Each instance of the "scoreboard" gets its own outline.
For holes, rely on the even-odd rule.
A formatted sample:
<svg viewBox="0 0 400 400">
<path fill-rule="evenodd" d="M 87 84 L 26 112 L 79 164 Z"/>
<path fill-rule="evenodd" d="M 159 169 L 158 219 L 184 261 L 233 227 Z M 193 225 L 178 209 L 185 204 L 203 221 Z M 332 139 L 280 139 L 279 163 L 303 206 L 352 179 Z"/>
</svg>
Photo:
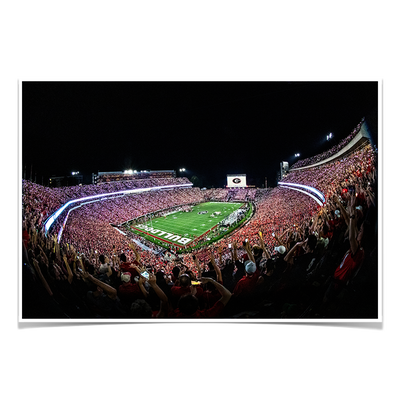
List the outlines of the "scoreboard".
<svg viewBox="0 0 400 400">
<path fill-rule="evenodd" d="M 238 175 L 227 175 L 227 187 L 231 188 L 238 187 L 240 188 L 247 187 L 246 178 L 246 174 L 240 174 Z"/>
</svg>

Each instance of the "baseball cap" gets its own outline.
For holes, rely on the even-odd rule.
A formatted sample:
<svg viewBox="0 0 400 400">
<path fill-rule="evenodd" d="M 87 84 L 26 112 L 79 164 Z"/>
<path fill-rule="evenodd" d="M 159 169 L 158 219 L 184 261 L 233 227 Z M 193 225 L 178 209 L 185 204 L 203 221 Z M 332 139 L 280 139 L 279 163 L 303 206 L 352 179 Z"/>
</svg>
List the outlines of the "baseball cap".
<svg viewBox="0 0 400 400">
<path fill-rule="evenodd" d="M 131 273 L 129 272 L 125 272 L 121 274 L 121 280 L 126 283 L 127 282 L 129 282 L 131 278 Z"/>
<path fill-rule="evenodd" d="M 249 260 L 244 263 L 246 272 L 250 274 L 253 274 L 256 270 L 256 266 L 254 262 L 250 260 Z"/>
<path fill-rule="evenodd" d="M 279 252 L 280 254 L 284 254 L 286 252 L 286 248 L 285 247 L 281 245 L 282 246 L 275 247 L 275 251 Z"/>
</svg>

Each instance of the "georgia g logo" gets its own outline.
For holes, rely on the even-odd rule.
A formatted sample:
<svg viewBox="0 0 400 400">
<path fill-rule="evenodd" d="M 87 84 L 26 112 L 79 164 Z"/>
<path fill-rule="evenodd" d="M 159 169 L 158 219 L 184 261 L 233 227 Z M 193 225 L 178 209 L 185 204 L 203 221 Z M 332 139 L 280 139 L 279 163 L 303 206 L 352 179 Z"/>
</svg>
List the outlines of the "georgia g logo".
<svg viewBox="0 0 400 400">
<path fill-rule="evenodd" d="M 234 180 L 233 178 L 233 183 L 238 184 L 242 181 L 240 180 L 242 179 L 236 178 Z"/>
</svg>

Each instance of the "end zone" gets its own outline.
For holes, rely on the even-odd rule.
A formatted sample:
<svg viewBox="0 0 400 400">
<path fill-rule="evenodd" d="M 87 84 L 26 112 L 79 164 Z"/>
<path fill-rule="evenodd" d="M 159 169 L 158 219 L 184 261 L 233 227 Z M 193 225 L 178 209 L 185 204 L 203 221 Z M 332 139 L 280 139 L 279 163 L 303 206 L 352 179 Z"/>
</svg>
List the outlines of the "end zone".
<svg viewBox="0 0 400 400">
<path fill-rule="evenodd" d="M 133 228 L 154 238 L 165 242 L 170 244 L 185 245 L 189 244 L 192 240 L 193 239 L 187 238 L 181 237 L 181 236 L 170 233 L 156 229 L 152 227 L 147 226 L 143 224 L 140 224 L 133 226 Z M 165 240 L 168 239 L 170 240 Z M 184 246 L 179 246 L 182 247 Z"/>
</svg>

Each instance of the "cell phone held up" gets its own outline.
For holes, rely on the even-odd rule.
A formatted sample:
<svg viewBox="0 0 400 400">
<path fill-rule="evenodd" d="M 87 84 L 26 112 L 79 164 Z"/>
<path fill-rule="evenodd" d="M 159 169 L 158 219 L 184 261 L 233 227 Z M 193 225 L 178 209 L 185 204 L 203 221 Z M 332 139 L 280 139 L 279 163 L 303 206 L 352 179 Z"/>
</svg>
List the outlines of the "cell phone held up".
<svg viewBox="0 0 400 400">
<path fill-rule="evenodd" d="M 149 272 L 147 271 L 142 271 L 140 275 L 144 277 L 144 278 L 148 280 L 149 278 Z"/>
</svg>

